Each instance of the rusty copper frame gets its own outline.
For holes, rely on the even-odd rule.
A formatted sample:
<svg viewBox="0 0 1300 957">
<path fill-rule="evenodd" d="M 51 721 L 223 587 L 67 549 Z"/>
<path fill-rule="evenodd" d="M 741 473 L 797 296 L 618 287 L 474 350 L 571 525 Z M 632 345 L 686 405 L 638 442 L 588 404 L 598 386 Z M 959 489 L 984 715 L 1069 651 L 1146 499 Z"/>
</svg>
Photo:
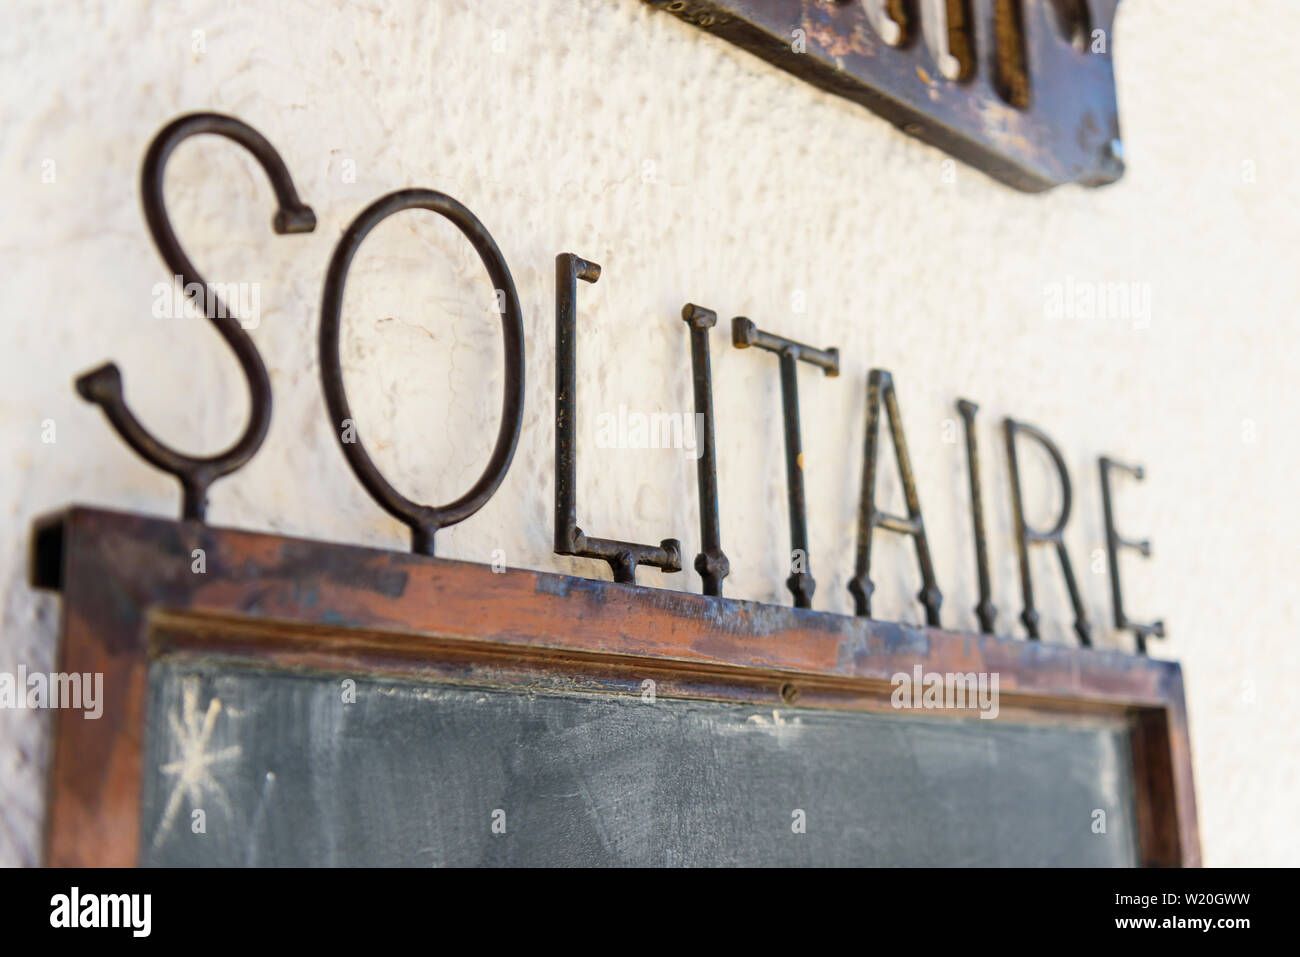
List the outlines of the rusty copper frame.
<svg viewBox="0 0 1300 957">
<path fill-rule="evenodd" d="M 647 677 L 655 681 L 658 695 L 790 706 L 889 711 L 889 676 L 919 664 L 929 671 L 1000 673 L 1002 714 L 1015 721 L 1055 721 L 1125 717 L 1132 731 L 1138 859 L 1145 865 L 1198 866 L 1201 859 L 1181 669 L 1177 663 L 1121 653 L 913 627 L 861 618 L 514 569 L 499 574 L 485 565 L 77 507 L 37 521 L 30 546 L 32 584 L 63 593 L 58 670 L 104 674 L 103 717 L 90 721 L 74 710 L 56 711 L 46 827 L 46 862 L 51 865 L 134 865 L 138 863 L 147 675 L 150 662 L 161 653 L 225 654 L 273 667 L 395 675 L 479 684 L 529 685 L 639 694 Z M 205 573 L 192 571 L 194 549 L 204 550 Z"/>
</svg>

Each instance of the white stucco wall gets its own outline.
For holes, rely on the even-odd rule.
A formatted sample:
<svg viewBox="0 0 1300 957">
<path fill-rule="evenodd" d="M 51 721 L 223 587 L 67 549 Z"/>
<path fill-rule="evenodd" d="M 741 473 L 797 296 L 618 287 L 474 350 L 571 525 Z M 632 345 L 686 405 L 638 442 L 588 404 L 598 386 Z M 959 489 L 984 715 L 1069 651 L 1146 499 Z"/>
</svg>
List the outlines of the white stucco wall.
<svg viewBox="0 0 1300 957">
<path fill-rule="evenodd" d="M 725 324 L 736 313 L 807 342 L 841 347 L 842 377 L 800 376 L 816 607 L 848 613 L 867 369 L 883 365 L 895 374 L 950 627 L 974 629 L 975 590 L 957 396 L 978 400 L 1000 629 L 1018 634 L 1019 595 L 999 422 L 1008 413 L 1043 427 L 1066 453 L 1077 493 L 1068 539 L 1100 645 L 1113 645 L 1106 577 L 1091 567 L 1103 537 L 1096 455 L 1144 462 L 1149 480 L 1119 486 L 1121 526 L 1155 541 L 1155 558 L 1125 563 L 1132 614 L 1165 617 L 1171 636 L 1153 652 L 1185 663 L 1204 854 L 1208 864 L 1296 864 L 1300 851 L 1294 808 L 1300 792 L 1296 486 L 1300 291 L 1293 262 L 1299 243 L 1300 73 L 1290 68 L 1300 9 L 1283 0 L 1233 4 L 1125 0 L 1115 38 L 1128 173 L 1116 187 L 1022 196 L 961 165 L 949 183 L 940 155 L 877 119 L 634 0 L 449 0 L 382 3 L 19 3 L 0 35 L 0 315 L 2 670 L 51 668 L 59 603 L 25 584 L 29 520 L 74 501 L 175 516 L 175 483 L 139 461 L 71 387 L 74 375 L 111 357 L 123 367 L 128 400 L 158 435 L 192 452 L 221 448 L 243 429 L 247 392 L 229 353 L 202 323 L 151 318 L 154 284 L 168 278 L 142 224 L 137 176 L 152 133 L 178 112 L 212 108 L 250 121 L 278 147 L 320 223 L 314 235 L 275 237 L 270 193 L 260 172 L 234 145 L 194 140 L 176 153 L 166 187 L 179 235 L 211 280 L 259 283 L 262 321 L 252 334 L 272 374 L 276 403 L 270 436 L 252 465 L 213 490 L 213 523 L 403 549 L 406 533 L 364 495 L 331 437 L 317 378 L 316 333 L 322 273 L 338 235 L 367 202 L 394 188 L 423 185 L 453 194 L 481 216 L 509 260 L 524 309 L 528 371 L 524 433 L 504 487 L 479 515 L 440 536 L 440 555 L 488 562 L 497 548 L 516 566 L 600 576 L 604 567 L 552 555 L 554 254 L 569 250 L 603 264 L 602 280 L 580 292 L 580 522 L 593 534 L 647 541 L 679 536 L 689 563 L 699 547 L 694 464 L 677 452 L 597 449 L 593 428 L 600 411 L 692 411 L 684 300 L 708 305 L 723 318 L 712 342 L 728 595 L 784 603 L 788 543 L 776 360 L 730 348 Z M 343 349 L 351 400 L 372 455 L 407 494 L 444 502 L 464 491 L 486 461 L 496 432 L 502 362 L 489 282 L 466 242 L 432 215 L 407 214 L 380 227 L 358 257 L 348 288 Z M 0 864 L 38 861 L 48 715 L 0 710 Z M 1150 323 L 1050 318 L 1044 290 L 1066 282 L 1142 282 L 1151 294 Z M 876 616 L 920 622 L 915 564 L 906 542 L 879 537 Z M 1072 641 L 1068 601 L 1046 553 L 1035 560 L 1047 641 Z M 1025 449 L 1039 522 L 1054 510 L 1046 466 Z M 697 575 L 641 572 L 644 584 L 698 591 Z M 882 488 L 901 501 L 891 464 Z"/>
</svg>

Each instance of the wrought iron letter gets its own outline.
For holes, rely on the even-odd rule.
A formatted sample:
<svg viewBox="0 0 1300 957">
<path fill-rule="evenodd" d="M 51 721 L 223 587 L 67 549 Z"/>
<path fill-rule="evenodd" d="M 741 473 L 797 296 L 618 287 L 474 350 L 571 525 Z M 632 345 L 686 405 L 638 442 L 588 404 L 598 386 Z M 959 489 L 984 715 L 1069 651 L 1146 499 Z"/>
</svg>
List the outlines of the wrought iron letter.
<svg viewBox="0 0 1300 957">
<path fill-rule="evenodd" d="M 1148 558 L 1151 554 L 1151 544 L 1149 540 L 1134 541 L 1124 538 L 1116 530 L 1113 513 L 1110 482 L 1111 469 L 1126 472 L 1141 482 L 1146 476 L 1142 466 L 1131 466 L 1103 456 L 1099 458 L 1103 507 L 1106 532 L 1108 560 L 1114 622 L 1116 629 L 1133 631 L 1139 655 L 1147 652 L 1146 641 L 1148 634 L 1163 638 L 1165 634 L 1164 621 L 1158 620 L 1149 624 L 1138 623 L 1128 619 L 1123 609 L 1118 556 L 1121 548 L 1135 549 Z"/>
<path fill-rule="evenodd" d="M 269 377 L 258 350 L 235 316 L 186 255 L 171 226 L 165 206 L 163 188 L 165 167 L 173 150 L 188 137 L 206 133 L 220 135 L 246 148 L 264 169 L 277 198 L 278 208 L 271 225 L 277 234 L 312 232 L 317 222 L 312 209 L 301 202 L 283 160 L 267 140 L 252 127 L 235 118 L 215 113 L 193 113 L 176 118 L 157 134 L 145 154 L 141 177 L 142 201 L 147 225 L 160 255 L 192 301 L 234 352 L 248 383 L 250 394 L 250 418 L 240 439 L 217 455 L 202 457 L 183 454 L 160 441 L 143 426 L 124 401 L 121 371 L 112 361 L 79 376 L 75 384 L 82 398 L 100 406 L 115 431 L 136 453 L 157 468 L 175 476 L 182 485 L 182 519 L 204 521 L 206 514 L 208 488 L 217 480 L 241 468 L 255 455 L 265 438 L 270 420 L 272 399 Z"/>
<path fill-rule="evenodd" d="M 791 535 L 792 571 L 786 583 L 794 598 L 795 608 L 810 608 L 816 584 L 811 572 L 807 535 L 806 512 L 797 385 L 797 361 L 804 361 L 822 369 L 828 377 L 839 376 L 839 352 L 837 348 L 819 349 L 760 330 L 746 317 L 735 317 L 732 324 L 733 344 L 736 348 L 756 347 L 779 355 L 783 408 L 788 498 Z"/>
<path fill-rule="evenodd" d="M 975 609 L 983 634 L 993 634 L 995 629 L 996 609 L 991 600 L 991 584 L 982 500 L 979 460 L 975 422 L 978 405 L 965 399 L 958 399 L 957 407 L 964 421 L 973 530 L 980 600 Z"/>
<path fill-rule="evenodd" d="M 436 191 L 416 188 L 391 192 L 372 203 L 353 221 L 336 246 L 324 282 L 319 339 L 322 385 L 333 429 L 349 465 L 373 499 L 398 520 L 411 527 L 413 552 L 433 556 L 435 532 L 460 522 L 477 512 L 494 495 L 512 462 L 522 423 L 525 367 L 521 315 L 514 283 L 506 262 L 490 233 L 470 210 L 451 197 Z M 344 389 L 339 351 L 340 316 L 348 271 L 355 253 L 370 231 L 387 217 L 408 209 L 422 209 L 437 213 L 452 222 L 473 245 L 492 280 L 500 306 L 505 358 L 502 415 L 495 447 L 484 472 L 466 494 L 442 507 L 417 504 L 404 497 L 388 483 L 366 452 L 356 432 Z"/>
<path fill-rule="evenodd" d="M 694 564 L 704 583 L 704 595 L 721 596 L 722 581 L 729 572 L 729 563 L 722 549 L 720 541 L 714 423 L 708 331 L 716 325 L 716 312 L 690 303 L 682 308 L 682 318 L 690 327 L 690 336 L 695 410 L 698 420 L 702 421 L 701 435 L 697 436 L 698 449 L 697 474 L 702 550 L 697 556 Z"/>
<path fill-rule="evenodd" d="M 557 554 L 596 559 L 608 562 L 615 582 L 634 584 L 637 565 L 650 565 L 668 572 L 680 571 L 681 548 L 678 539 L 666 539 L 656 546 L 589 537 L 577 526 L 576 511 L 576 301 L 577 279 L 594 284 L 600 277 L 600 266 L 567 252 L 556 256 L 556 464 L 554 549 Z"/>
<path fill-rule="evenodd" d="M 891 373 L 882 369 L 872 369 L 869 374 L 864 461 L 858 521 L 858 534 L 855 574 L 848 587 L 855 600 L 856 615 L 870 617 L 870 602 L 875 587 L 870 577 L 870 561 L 873 530 L 878 527 L 913 537 L 923 582 L 918 598 L 925 607 L 927 623 L 930 627 L 940 627 L 939 610 L 943 597 L 937 585 L 897 399 Z M 887 413 L 898 467 L 908 511 L 907 519 L 888 514 L 877 509 L 874 502 L 880 415 L 882 399 Z"/>
<path fill-rule="evenodd" d="M 1029 556 L 1029 545 L 1050 543 L 1055 546 L 1075 615 L 1074 629 L 1083 646 L 1090 646 L 1090 627 L 1064 541 L 1064 531 L 1072 507 L 1072 493 L 1066 464 L 1057 446 L 1044 432 L 1030 425 L 1006 418 L 1004 422 L 1022 590 L 1025 608 L 1020 617 L 1031 640 L 1039 640 L 1039 616 L 1034 605 Z M 1051 457 L 1060 479 L 1063 499 L 1060 516 L 1051 531 L 1043 532 L 1030 527 L 1025 520 L 1016 450 L 1016 435 L 1022 433 L 1038 441 Z"/>
</svg>

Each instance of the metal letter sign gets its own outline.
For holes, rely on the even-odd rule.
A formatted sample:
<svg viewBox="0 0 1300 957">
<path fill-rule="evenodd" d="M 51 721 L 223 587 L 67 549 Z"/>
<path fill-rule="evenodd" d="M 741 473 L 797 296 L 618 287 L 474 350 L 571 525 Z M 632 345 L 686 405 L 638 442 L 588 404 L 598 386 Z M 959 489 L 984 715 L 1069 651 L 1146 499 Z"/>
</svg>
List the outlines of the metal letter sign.
<svg viewBox="0 0 1300 957">
<path fill-rule="evenodd" d="M 471 211 L 452 197 L 429 189 L 404 189 L 382 196 L 361 212 L 338 241 L 324 278 L 319 335 L 321 376 L 328 418 L 349 466 L 376 502 L 411 529 L 413 552 L 433 556 L 435 532 L 473 516 L 497 491 L 512 462 L 523 423 L 525 362 L 522 312 L 509 267 L 491 234 Z M 346 398 L 338 346 L 344 290 L 353 255 L 373 228 L 388 217 L 412 209 L 432 211 L 450 220 L 474 246 L 497 292 L 506 357 L 501 423 L 492 457 L 474 486 L 452 503 L 435 507 L 406 499 L 382 476 L 362 445 Z M 554 550 L 557 554 L 605 561 L 616 584 L 634 586 L 640 565 L 681 572 L 681 541 L 667 537 L 657 545 L 588 536 L 577 524 L 577 290 L 600 279 L 600 266 L 568 252 L 556 256 Z M 922 517 L 918 485 L 907 449 L 896 386 L 890 371 L 872 368 L 867 377 L 868 400 L 855 572 L 849 583 L 857 615 L 869 617 L 875 584 L 871 577 L 872 538 L 878 528 L 914 539 L 922 586 L 919 594 L 928 627 L 939 628 L 941 596 Z M 214 481 L 241 468 L 259 449 L 269 424 L 272 391 L 257 349 L 222 307 L 214 326 L 235 351 L 252 389 L 252 413 L 244 438 L 225 452 L 209 458 L 186 457 L 155 440 L 124 404 L 118 368 L 110 363 L 80 377 L 76 384 L 83 397 L 103 408 L 113 429 L 146 461 L 178 478 L 183 488 L 182 520 L 199 526 L 206 521 L 206 492 Z M 1071 484 L 1064 457 L 1054 442 L 1037 427 L 1006 417 L 1004 427 L 1024 608 L 1020 618 L 1030 641 L 1041 637 L 1028 556 L 1031 545 L 1054 545 L 1075 615 L 1074 629 L 1082 646 L 1091 644 L 1091 629 L 1063 537 L 1072 505 Z M 267 171 L 280 208 L 273 225 L 281 233 L 308 232 L 316 225 L 313 212 L 299 200 L 284 162 L 260 133 L 233 117 L 197 113 L 174 120 L 159 133 L 146 156 L 143 180 L 146 221 L 178 281 L 199 276 L 173 236 L 161 200 L 162 167 L 174 146 L 187 136 L 211 132 L 246 145 Z M 811 609 L 815 585 L 810 566 L 797 376 L 800 361 L 836 377 L 843 371 L 838 347 L 817 348 L 758 328 L 752 320 L 738 315 L 731 324 L 732 346 L 771 352 L 779 358 L 791 540 L 790 589 L 796 609 Z M 702 547 L 694 563 L 706 595 L 719 599 L 731 565 L 721 546 L 709 335 L 718 322 L 715 311 L 688 302 L 680 311 L 688 329 L 696 415 L 702 433 L 697 472 Z M 1063 498 L 1060 516 L 1048 532 L 1028 525 L 1024 513 L 1016 438 L 1034 439 L 1048 452 L 1056 468 Z M 1116 469 L 1142 479 L 1144 471 L 1103 456 L 1100 461 L 1115 628 L 1133 632 L 1138 652 L 1145 655 L 1147 638 L 1165 636 L 1163 620 L 1145 624 L 1129 619 L 1123 606 L 1118 557 L 1121 547 L 1150 554 L 1150 542 L 1124 539 L 1115 528 L 1110 474 Z M 995 622 L 975 427 L 976 404 L 963 398 L 957 404 L 965 423 L 971 510 L 980 601 L 975 610 L 983 634 L 993 634 Z M 906 517 L 880 511 L 875 500 L 882 412 L 888 423 L 907 508 Z M 185 284 L 186 296 L 213 295 L 199 281 Z M 949 41 L 949 55 L 960 58 L 956 41 Z"/>
<path fill-rule="evenodd" d="M 1112 61 L 1112 28 L 1118 0 L 645 0 L 653 5 L 735 44 L 824 89 L 869 108 L 908 133 L 959 158 L 1012 187 L 1034 193 L 1068 182 L 1097 187 L 1117 180 L 1124 170 Z"/>
</svg>

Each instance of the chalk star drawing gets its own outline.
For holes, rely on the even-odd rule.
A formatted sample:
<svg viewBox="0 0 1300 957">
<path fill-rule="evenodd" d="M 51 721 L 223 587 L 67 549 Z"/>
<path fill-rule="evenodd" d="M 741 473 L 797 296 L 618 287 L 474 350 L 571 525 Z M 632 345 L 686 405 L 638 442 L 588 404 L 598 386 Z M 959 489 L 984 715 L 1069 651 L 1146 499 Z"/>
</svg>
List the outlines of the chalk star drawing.
<svg viewBox="0 0 1300 957">
<path fill-rule="evenodd" d="M 198 710 L 198 678 L 188 675 L 184 680 L 181 713 L 172 712 L 167 716 L 173 737 L 172 750 L 177 759 L 158 767 L 161 772 L 175 779 L 160 823 L 152 843 L 155 849 L 170 832 L 183 801 L 187 799 L 192 807 L 200 807 L 209 793 L 232 817 L 234 813 L 225 789 L 212 773 L 213 764 L 237 758 L 242 752 L 239 746 L 230 746 L 217 751 L 209 751 L 208 746 L 218 717 L 223 709 L 219 698 L 211 698 L 201 719 Z"/>
</svg>

